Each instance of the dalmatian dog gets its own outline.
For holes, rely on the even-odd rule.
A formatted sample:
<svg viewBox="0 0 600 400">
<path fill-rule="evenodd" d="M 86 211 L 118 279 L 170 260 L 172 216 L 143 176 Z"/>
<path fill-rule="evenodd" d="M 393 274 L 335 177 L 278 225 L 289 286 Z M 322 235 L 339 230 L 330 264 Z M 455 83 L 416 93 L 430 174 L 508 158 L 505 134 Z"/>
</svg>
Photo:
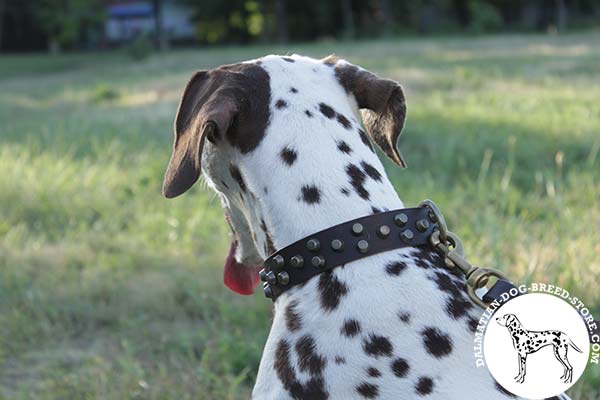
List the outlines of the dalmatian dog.
<svg viewBox="0 0 600 400">
<path fill-rule="evenodd" d="M 515 379 L 518 383 L 523 383 L 526 375 L 526 362 L 528 354 L 534 353 L 546 346 L 552 346 L 555 357 L 560 362 L 564 369 L 563 377 L 561 376 L 565 383 L 570 383 L 572 380 L 572 373 L 573 369 L 567 357 L 569 346 L 581 354 L 582 352 L 565 333 L 557 330 L 541 331 L 535 331 L 525 330 L 516 315 L 512 314 L 507 314 L 501 317 L 497 317 L 496 320 L 499 325 L 507 327 L 512 339 L 513 345 L 518 354 L 519 368 L 519 372 Z"/>
<path fill-rule="evenodd" d="M 299 56 L 271 56 L 195 73 L 185 88 L 176 117 L 173 152 L 165 176 L 163 192 L 168 199 L 184 193 L 202 176 L 221 198 L 232 232 L 232 244 L 224 268 L 224 283 L 235 292 L 250 295 L 259 282 L 258 267 L 272 253 L 315 232 L 363 216 L 404 207 L 372 145 L 373 141 L 396 165 L 406 165 L 396 146 L 407 114 L 403 87 L 333 56 L 320 60 Z M 275 300 L 273 322 L 261 360 L 252 398 L 259 400 L 411 399 L 456 400 L 473 399 L 502 400 L 516 398 L 497 384 L 486 369 L 474 366 L 473 341 L 480 313 L 466 294 L 464 278 L 448 270 L 437 253 L 427 248 L 414 247 L 382 253 L 335 268 L 288 290 Z"/>
</svg>

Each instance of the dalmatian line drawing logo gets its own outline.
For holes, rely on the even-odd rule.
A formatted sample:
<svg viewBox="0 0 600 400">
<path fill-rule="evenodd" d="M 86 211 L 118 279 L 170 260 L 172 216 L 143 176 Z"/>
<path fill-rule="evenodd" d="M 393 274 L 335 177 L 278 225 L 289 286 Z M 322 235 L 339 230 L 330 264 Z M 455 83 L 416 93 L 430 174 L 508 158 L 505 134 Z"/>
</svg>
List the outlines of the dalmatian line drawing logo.
<svg viewBox="0 0 600 400">
<path fill-rule="evenodd" d="M 519 383 L 523 383 L 526 375 L 526 361 L 528 355 L 536 352 L 542 348 L 551 345 L 556 359 L 560 362 L 564 369 L 564 373 L 561 377 L 566 384 L 572 381 L 573 368 L 567 357 L 569 346 L 573 347 L 577 352 L 582 353 L 582 352 L 565 333 L 557 330 L 535 331 L 524 329 L 521 323 L 515 314 L 506 314 L 495 319 L 498 324 L 507 328 L 510 334 L 514 347 L 518 354 L 519 369 L 519 373 L 514 379 Z"/>
</svg>

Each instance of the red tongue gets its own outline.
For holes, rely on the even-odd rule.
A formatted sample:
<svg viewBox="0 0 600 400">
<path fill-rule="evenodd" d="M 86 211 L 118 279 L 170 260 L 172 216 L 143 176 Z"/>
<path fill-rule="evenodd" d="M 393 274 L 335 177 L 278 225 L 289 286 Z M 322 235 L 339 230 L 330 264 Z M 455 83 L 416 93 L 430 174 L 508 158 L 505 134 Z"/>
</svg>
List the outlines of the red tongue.
<svg viewBox="0 0 600 400">
<path fill-rule="evenodd" d="M 259 272 L 262 267 L 258 266 L 248 266 L 241 264 L 236 261 L 234 255 L 237 242 L 234 240 L 231 245 L 229 253 L 225 263 L 224 274 L 224 281 L 225 285 L 238 294 L 247 295 L 253 294 L 255 288 L 260 282 Z"/>
</svg>

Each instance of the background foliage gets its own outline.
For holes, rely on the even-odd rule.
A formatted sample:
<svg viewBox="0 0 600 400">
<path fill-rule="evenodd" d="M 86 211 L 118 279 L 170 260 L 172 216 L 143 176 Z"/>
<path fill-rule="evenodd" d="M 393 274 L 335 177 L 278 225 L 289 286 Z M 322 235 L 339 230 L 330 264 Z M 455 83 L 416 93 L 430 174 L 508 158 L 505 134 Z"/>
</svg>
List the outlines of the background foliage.
<svg viewBox="0 0 600 400">
<path fill-rule="evenodd" d="M 600 0 L 413 0 L 409 1 L 375 0 L 308 0 L 304 1 L 276 0 L 138 0 L 153 6 L 157 27 L 161 26 L 161 16 L 166 4 L 186 6 L 196 27 L 194 43 L 208 45 L 217 43 L 224 44 L 271 43 L 276 42 L 385 37 L 400 35 L 447 33 L 525 32 L 540 31 L 562 32 L 598 27 L 600 19 Z M 49 49 L 55 51 L 62 49 L 101 49 L 115 44 L 106 42 L 102 21 L 107 17 L 106 8 L 112 4 L 125 4 L 128 0 L 42 0 L 36 1 L 0 0 L 0 50 L 8 51 Z M 159 28 L 152 42 L 161 49 L 168 41 L 168 33 Z"/>
</svg>

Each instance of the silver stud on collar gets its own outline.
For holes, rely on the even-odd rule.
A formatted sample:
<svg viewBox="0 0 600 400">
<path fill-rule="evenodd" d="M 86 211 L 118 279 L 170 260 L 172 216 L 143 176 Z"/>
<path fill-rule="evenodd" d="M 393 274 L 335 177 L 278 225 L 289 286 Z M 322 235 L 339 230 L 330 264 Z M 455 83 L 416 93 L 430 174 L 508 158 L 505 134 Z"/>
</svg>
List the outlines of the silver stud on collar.
<svg viewBox="0 0 600 400">
<path fill-rule="evenodd" d="M 318 239 L 310 239 L 309 241 L 308 239 L 306 246 L 309 251 L 314 252 L 318 251 L 320 248 L 320 243 Z"/>
<path fill-rule="evenodd" d="M 320 256 L 314 256 L 311 260 L 311 264 L 315 267 L 324 267 L 326 263 L 324 257 L 319 255 Z"/>
<path fill-rule="evenodd" d="M 358 223 L 354 223 L 352 226 L 352 231 L 353 235 L 358 236 L 362 234 L 364 230 L 364 228 L 362 224 Z"/>
<path fill-rule="evenodd" d="M 288 284 L 290 280 L 290 276 L 289 275 L 286 271 L 282 271 L 277 274 L 277 282 L 282 285 L 286 285 Z"/>
<path fill-rule="evenodd" d="M 338 239 L 335 239 L 331 241 L 331 249 L 337 252 L 343 250 L 344 242 Z"/>
<path fill-rule="evenodd" d="M 302 268 L 304 265 L 304 260 L 302 256 L 300 255 L 296 255 L 292 257 L 291 256 L 289 263 L 293 268 Z"/>
<path fill-rule="evenodd" d="M 408 216 L 404 213 L 399 213 L 394 216 L 394 221 L 397 226 L 401 227 L 405 226 L 408 221 Z"/>
<path fill-rule="evenodd" d="M 270 271 L 266 272 L 266 283 L 268 283 L 270 285 L 274 285 L 277 281 L 277 279 L 275 274 L 273 271 Z"/>
<path fill-rule="evenodd" d="M 428 220 L 426 219 L 421 219 L 416 222 L 417 231 L 424 232 L 429 228 L 430 225 Z"/>
<path fill-rule="evenodd" d="M 280 269 L 284 267 L 285 263 L 285 261 L 282 255 L 278 254 L 269 260 L 267 266 L 271 269 Z"/>
<path fill-rule="evenodd" d="M 266 273 L 267 275 L 267 273 L 266 269 L 261 269 L 259 273 L 260 279 L 262 282 L 266 282 L 267 278 Z"/>
<path fill-rule="evenodd" d="M 386 225 L 383 225 L 379 227 L 377 231 L 377 235 L 382 239 L 383 239 L 387 238 L 390 235 L 391 231 L 390 227 Z"/>
<path fill-rule="evenodd" d="M 364 254 L 365 253 L 367 252 L 369 247 L 369 243 L 365 240 L 359 240 L 357 244 L 357 248 L 359 252 Z"/>
<path fill-rule="evenodd" d="M 414 233 L 410 229 L 406 229 L 400 233 L 400 237 L 403 241 L 407 243 L 411 241 L 414 237 Z"/>
<path fill-rule="evenodd" d="M 265 283 L 263 286 L 263 290 L 266 297 L 268 298 L 272 298 L 273 296 L 273 294 L 271 286 L 269 284 Z"/>
</svg>

